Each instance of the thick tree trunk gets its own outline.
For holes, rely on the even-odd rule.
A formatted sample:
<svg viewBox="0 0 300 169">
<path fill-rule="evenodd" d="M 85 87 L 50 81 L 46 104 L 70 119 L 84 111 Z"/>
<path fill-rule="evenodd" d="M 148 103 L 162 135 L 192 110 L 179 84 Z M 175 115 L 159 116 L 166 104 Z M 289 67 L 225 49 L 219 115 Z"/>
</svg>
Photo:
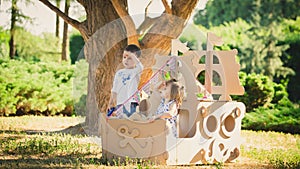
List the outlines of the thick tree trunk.
<svg viewBox="0 0 300 169">
<path fill-rule="evenodd" d="M 132 35 L 126 35 L 126 29 L 124 24 L 124 20 L 120 19 L 116 11 L 110 2 L 101 3 L 97 1 L 93 1 L 93 3 L 86 3 L 87 15 L 87 24 L 89 32 L 95 32 L 101 27 L 102 27 L 101 31 L 95 33 L 89 40 L 88 53 L 93 54 L 88 57 L 90 67 L 89 70 L 89 75 L 87 105 L 87 115 L 86 120 L 87 124 L 93 133 L 97 133 L 99 119 L 98 114 L 106 112 L 114 75 L 118 66 L 121 62 L 122 50 L 126 45 L 126 36 L 131 37 Z M 168 55 L 171 47 L 171 39 L 174 39 L 178 37 L 182 31 L 190 14 L 198 1 L 190 0 L 186 1 L 178 1 L 175 7 L 173 3 L 172 12 L 177 15 L 164 14 L 156 20 L 151 28 L 142 40 L 140 45 L 142 49 L 142 58 L 141 60 L 145 67 L 151 67 L 154 63 L 154 54 Z M 111 21 L 116 19 L 119 19 L 119 20 L 112 24 Z M 104 14 L 102 10 L 100 12 L 99 9 L 106 9 Z"/>
<path fill-rule="evenodd" d="M 9 49 L 9 53 L 10 59 L 14 59 L 16 53 L 14 52 L 16 52 L 15 45 L 14 41 L 15 31 L 16 28 L 15 28 L 17 13 L 17 0 L 12 0 L 11 15 L 11 25 L 10 32 Z"/>
<path fill-rule="evenodd" d="M 61 60 L 63 61 L 67 61 L 68 59 L 68 50 L 69 52 L 68 47 L 68 25 L 65 21 L 64 23 L 63 34 L 62 49 Z M 65 14 L 68 15 L 69 11 L 70 4 L 70 0 L 65 0 Z"/>
<path fill-rule="evenodd" d="M 58 9 L 46 0 L 39 0 L 57 13 L 67 22 L 79 30 L 85 41 L 85 46 L 84 53 L 89 65 L 88 83 L 87 106 L 86 124 L 91 134 L 98 134 L 99 122 L 99 114 L 106 112 L 114 75 L 118 67 L 121 63 L 123 48 L 129 43 L 137 43 L 137 35 L 133 34 L 136 32 L 131 18 L 119 18 L 128 14 L 127 0 L 76 0 L 86 9 L 86 21 L 80 23 L 65 15 Z M 171 39 L 177 38 L 182 31 L 188 19 L 198 0 L 173 0 L 170 8 L 166 0 L 162 0 L 167 12 L 152 20 L 151 26 L 148 32 L 138 44 L 142 49 L 142 56 L 141 60 L 146 68 L 154 65 L 154 55 L 157 54 L 165 55 L 169 54 L 171 46 Z"/>
<path fill-rule="evenodd" d="M 119 51 L 125 47 L 127 43 L 126 34 L 126 30 L 122 21 L 120 20 L 118 15 L 110 1 L 88 1 L 85 5 L 87 12 L 87 30 L 94 33 L 85 44 L 85 55 L 89 64 L 88 84 L 87 107 L 86 124 L 88 125 L 90 134 L 98 134 L 99 122 L 99 113 L 103 113 L 106 112 L 108 101 L 110 96 L 110 92 L 114 75 L 118 66 L 121 62 L 122 55 Z"/>
</svg>

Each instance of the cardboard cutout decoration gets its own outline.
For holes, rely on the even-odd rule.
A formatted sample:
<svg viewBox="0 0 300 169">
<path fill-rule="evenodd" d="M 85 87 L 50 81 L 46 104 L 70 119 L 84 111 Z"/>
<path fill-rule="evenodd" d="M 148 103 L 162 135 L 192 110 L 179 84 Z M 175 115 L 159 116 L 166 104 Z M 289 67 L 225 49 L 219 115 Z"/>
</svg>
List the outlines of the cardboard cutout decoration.
<svg viewBox="0 0 300 169">
<path fill-rule="evenodd" d="M 241 95 L 244 93 L 244 88 L 240 85 L 238 74 L 240 65 L 234 60 L 238 50 L 222 51 L 213 51 L 215 45 L 219 46 L 223 44 L 222 39 L 212 33 L 208 33 L 207 38 L 207 51 L 191 51 L 183 44 L 176 40 L 172 40 L 172 56 L 155 56 L 156 60 L 155 68 L 159 67 L 159 70 L 154 70 L 149 82 L 139 88 L 140 92 L 147 93 L 146 101 L 141 102 L 141 109 L 147 114 L 137 114 L 131 119 L 123 119 L 107 118 L 105 114 L 101 114 L 101 130 L 102 150 L 103 156 L 111 160 L 115 158 L 136 158 L 147 159 L 159 164 L 176 165 L 202 164 L 218 162 L 229 162 L 235 160 L 240 154 L 240 145 L 242 141 L 240 136 L 242 119 L 245 114 L 245 104 L 231 100 L 230 94 Z M 147 122 L 143 116 L 151 117 L 155 112 L 160 100 L 160 94 L 150 86 L 169 76 L 178 80 L 185 88 L 185 95 L 184 100 L 178 111 L 177 125 L 178 137 L 174 136 L 166 124 L 165 120 L 160 119 L 153 122 Z M 205 70 L 205 83 L 203 86 L 197 79 L 198 75 Z M 200 63 L 201 57 L 205 57 L 205 63 Z M 202 93 L 205 99 L 197 97 Z M 179 50 L 182 56 L 177 56 Z M 161 78 L 162 72 L 165 72 L 163 78 Z M 210 97 L 215 95 L 219 95 L 219 97 Z"/>
</svg>

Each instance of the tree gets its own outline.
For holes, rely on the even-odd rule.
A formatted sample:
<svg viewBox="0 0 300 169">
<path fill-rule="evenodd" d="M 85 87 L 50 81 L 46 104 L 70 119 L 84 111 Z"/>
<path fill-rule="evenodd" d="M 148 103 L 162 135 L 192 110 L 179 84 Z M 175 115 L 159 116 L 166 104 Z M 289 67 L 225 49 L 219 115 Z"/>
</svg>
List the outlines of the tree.
<svg viewBox="0 0 300 169">
<path fill-rule="evenodd" d="M 290 76 L 288 83 L 287 88 L 289 95 L 289 99 L 290 99 L 294 102 L 299 103 L 300 97 L 298 93 L 300 89 L 300 85 L 299 81 L 300 77 L 300 65 L 298 61 L 300 57 L 299 49 L 300 47 L 300 16 L 295 20 L 284 20 L 282 24 L 284 26 L 282 31 L 285 36 L 284 40 L 283 40 L 279 43 L 285 44 L 289 44 L 290 48 L 286 51 L 284 53 L 285 66 L 292 68 L 295 72 L 295 76 Z"/>
<path fill-rule="evenodd" d="M 59 37 L 59 33 L 60 23 L 59 16 L 60 15 L 56 14 L 56 20 L 55 35 L 58 39 Z M 59 10 L 60 7 L 60 0 L 56 0 L 56 5 Z"/>
<path fill-rule="evenodd" d="M 222 35 L 224 42 L 226 42 L 223 46 L 219 47 L 221 50 L 236 49 L 238 50 L 238 57 L 240 65 L 241 65 L 240 70 L 248 74 L 253 73 L 258 74 L 262 74 L 266 76 L 272 80 L 279 79 L 279 78 L 283 80 L 294 74 L 294 71 L 289 67 L 284 64 L 286 60 L 283 58 L 285 51 L 289 48 L 288 44 L 284 44 L 279 40 L 285 38 L 285 33 L 281 30 L 283 29 L 281 24 L 274 23 L 273 26 L 261 26 L 250 23 L 248 23 L 240 18 L 235 21 L 227 22 L 220 26 L 212 27 L 208 30 L 203 27 L 199 27 L 206 32 L 208 31 L 217 32 L 220 37 Z"/>
<path fill-rule="evenodd" d="M 263 73 L 278 83 L 288 84 L 288 88 L 290 99 L 297 103 L 300 97 L 297 92 L 300 88 L 298 84 L 299 74 L 299 69 L 296 61 L 299 57 L 299 39 L 299 34 L 297 30 L 299 28 L 299 24 L 294 23 L 300 15 L 300 1 L 296 0 L 290 0 L 286 1 L 282 0 L 252 0 L 237 0 L 233 1 L 227 0 L 214 0 L 208 2 L 205 9 L 198 11 L 194 18 L 194 24 L 202 25 L 211 30 L 216 26 L 228 26 L 226 34 L 225 30 L 221 35 L 230 35 L 229 39 L 235 39 L 231 48 L 238 48 L 239 52 L 241 66 L 241 70 L 250 73 Z M 234 28 L 236 27 L 242 28 L 239 30 Z M 280 28 L 285 26 L 285 29 Z M 231 35 L 237 35 L 234 37 Z"/>
<path fill-rule="evenodd" d="M 147 18 L 144 22 L 143 27 L 148 29 L 136 29 L 132 17 L 129 17 L 127 0 L 76 0 L 85 8 L 86 14 L 86 20 L 80 22 L 71 18 L 60 10 L 47 0 L 39 0 L 44 4 L 54 11 L 68 23 L 78 30 L 81 34 L 85 42 L 84 54 L 89 64 L 88 82 L 87 109 L 86 123 L 90 130 L 97 131 L 98 127 L 99 112 L 106 112 L 108 102 L 113 79 L 113 75 L 116 71 L 119 63 L 121 63 L 121 55 L 116 55 L 116 52 L 120 51 L 128 44 L 136 44 L 143 49 L 143 54 L 141 59 L 145 67 L 153 65 L 154 59 L 154 53 L 161 54 L 168 54 L 171 46 L 171 39 L 178 37 L 182 31 L 190 15 L 197 3 L 197 0 L 172 0 L 171 5 L 168 4 L 166 0 L 162 0 L 165 10 L 160 16 L 153 18 L 150 24 L 146 24 Z M 109 24 L 109 29 L 104 29 Z M 143 32 L 139 30 L 148 30 Z"/>
<path fill-rule="evenodd" d="M 208 27 L 213 26 L 217 26 L 226 22 L 233 21 L 238 18 L 242 18 L 248 22 L 256 21 L 258 16 L 260 24 L 265 26 L 270 24 L 274 21 L 277 21 L 283 18 L 296 19 L 296 17 L 300 15 L 300 11 L 298 10 L 300 6 L 300 1 L 296 0 L 282 1 L 284 0 L 263 0 L 265 1 L 259 0 L 210 0 L 207 4 L 205 9 L 201 10 L 194 16 L 194 20 L 195 24 L 200 24 L 208 28 Z"/>
<path fill-rule="evenodd" d="M 10 35 L 9 46 L 9 56 L 12 60 L 14 58 L 16 54 L 15 39 L 15 34 L 17 27 L 17 22 L 22 23 L 22 20 L 30 20 L 30 17 L 24 15 L 18 7 L 17 4 L 19 0 L 11 0 L 11 7 L 10 11 L 11 15 Z M 28 4 L 31 1 L 29 0 L 24 1 Z"/>
<path fill-rule="evenodd" d="M 62 49 L 61 60 L 63 61 L 67 61 L 68 49 L 68 23 L 64 22 L 63 33 Z M 70 2 L 70 0 L 65 0 L 65 8 L 64 12 L 67 16 L 69 14 Z"/>
<path fill-rule="evenodd" d="M 16 27 L 17 17 L 17 10 L 18 12 L 17 5 L 17 0 L 12 0 L 11 3 L 12 3 L 11 10 L 11 22 L 10 33 L 9 48 L 10 46 L 9 51 L 9 55 L 12 60 L 15 56 L 15 52 L 16 52 L 15 48 L 15 44 L 14 39 Z"/>
</svg>

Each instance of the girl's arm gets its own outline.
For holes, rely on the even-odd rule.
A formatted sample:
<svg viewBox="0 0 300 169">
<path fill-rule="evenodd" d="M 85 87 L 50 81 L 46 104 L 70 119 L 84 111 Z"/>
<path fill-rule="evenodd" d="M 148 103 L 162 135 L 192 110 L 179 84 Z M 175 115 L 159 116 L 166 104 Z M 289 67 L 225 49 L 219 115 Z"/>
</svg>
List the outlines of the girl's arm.
<svg viewBox="0 0 300 169">
<path fill-rule="evenodd" d="M 111 94 L 108 106 L 110 108 L 116 105 L 117 93 L 115 92 L 111 92 Z"/>
<path fill-rule="evenodd" d="M 155 119 L 153 120 L 157 119 L 161 119 L 170 118 L 176 115 L 177 112 L 177 108 L 176 103 L 174 103 L 170 105 L 170 110 L 159 115 L 155 115 L 153 118 Z"/>
<path fill-rule="evenodd" d="M 154 87 L 154 90 L 158 92 L 162 90 L 164 86 L 165 88 L 166 85 L 164 81 L 159 81 L 158 83 L 154 84 L 153 89 Z"/>
</svg>

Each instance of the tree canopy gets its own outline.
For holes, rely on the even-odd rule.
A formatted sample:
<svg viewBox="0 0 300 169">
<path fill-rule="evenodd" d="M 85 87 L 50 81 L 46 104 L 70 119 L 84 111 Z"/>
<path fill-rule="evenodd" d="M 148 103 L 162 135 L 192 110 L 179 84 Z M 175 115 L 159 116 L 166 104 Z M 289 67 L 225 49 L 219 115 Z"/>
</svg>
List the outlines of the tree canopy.
<svg viewBox="0 0 300 169">
<path fill-rule="evenodd" d="M 213 26 L 217 26 L 225 22 L 233 21 L 240 18 L 248 22 L 258 22 L 262 25 L 267 25 L 277 20 L 277 21 L 283 18 L 292 19 L 296 19 L 296 17 L 300 15 L 300 10 L 299 12 L 300 5 L 300 1 L 296 0 L 287 0 L 289 1 L 281 0 L 210 0 L 207 4 L 206 8 L 198 11 L 196 15 L 194 16 L 194 20 L 195 24 L 200 24 L 206 27 Z"/>
<path fill-rule="evenodd" d="M 122 57 L 120 54 L 116 55 L 117 52 L 122 50 L 127 44 L 135 44 L 141 47 L 144 51 L 141 59 L 145 67 L 152 66 L 155 53 L 168 55 L 171 47 L 171 39 L 177 38 L 182 31 L 198 1 L 199 0 L 172 0 L 170 4 L 165 0 L 160 0 L 166 10 L 160 16 L 153 18 L 149 17 L 147 10 L 152 1 L 151 0 L 145 9 L 144 21 L 137 29 L 132 18 L 129 14 L 128 9 L 128 4 L 127 0 L 78 0 L 76 1 L 84 7 L 86 14 L 86 19 L 81 22 L 72 18 L 63 12 L 48 0 L 39 0 L 62 18 L 66 22 L 71 25 L 80 32 L 85 42 L 84 54 L 89 64 L 87 104 L 87 115 L 86 122 L 90 129 L 98 131 L 98 120 L 99 112 L 106 112 L 113 79 L 113 75 L 116 71 Z"/>
</svg>

